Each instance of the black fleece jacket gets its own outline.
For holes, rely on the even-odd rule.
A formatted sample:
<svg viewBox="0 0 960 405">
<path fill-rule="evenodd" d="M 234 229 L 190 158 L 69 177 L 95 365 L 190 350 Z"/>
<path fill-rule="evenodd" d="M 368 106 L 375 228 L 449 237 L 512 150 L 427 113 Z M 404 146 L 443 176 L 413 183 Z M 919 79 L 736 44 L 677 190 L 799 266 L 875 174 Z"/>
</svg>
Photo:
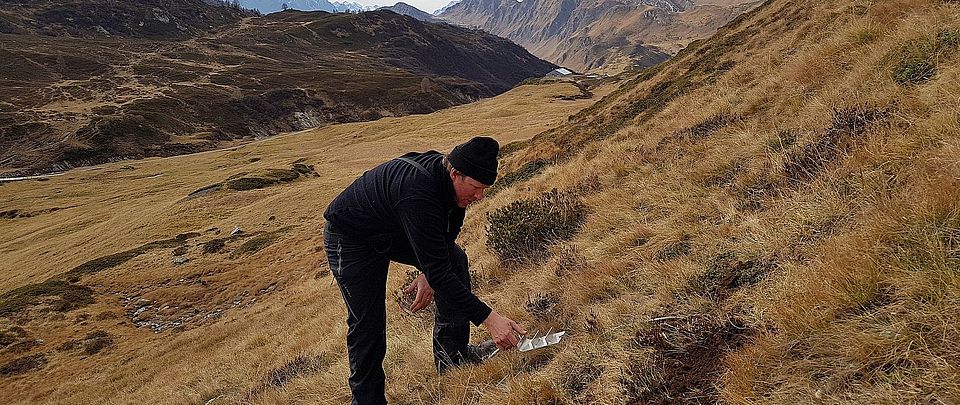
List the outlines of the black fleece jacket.
<svg viewBox="0 0 960 405">
<path fill-rule="evenodd" d="M 463 224 L 464 209 L 457 206 L 452 180 L 443 164 L 443 155 L 435 150 L 424 153 L 411 152 L 402 156 L 418 163 L 429 172 L 429 176 L 410 163 L 395 159 L 382 164 L 364 173 L 331 202 L 323 216 L 337 233 L 364 240 L 371 240 L 387 237 L 403 237 L 408 241 L 430 286 L 441 296 L 463 310 L 471 322 L 479 326 L 492 310 L 479 299 L 454 275 L 447 245 L 455 240 Z"/>
</svg>

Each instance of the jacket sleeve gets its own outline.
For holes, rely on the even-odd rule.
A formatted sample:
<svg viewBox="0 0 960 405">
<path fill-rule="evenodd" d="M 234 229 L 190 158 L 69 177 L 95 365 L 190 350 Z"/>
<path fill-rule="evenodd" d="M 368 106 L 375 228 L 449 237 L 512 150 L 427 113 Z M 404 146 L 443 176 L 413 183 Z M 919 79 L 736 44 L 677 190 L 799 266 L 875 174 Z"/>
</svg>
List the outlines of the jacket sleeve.
<svg viewBox="0 0 960 405">
<path fill-rule="evenodd" d="M 398 202 L 396 206 L 402 228 L 411 245 L 417 260 L 431 287 L 439 294 L 458 308 L 462 308 L 470 321 L 477 326 L 481 325 L 492 310 L 474 295 L 454 274 L 445 236 L 446 213 L 439 202 L 427 192 L 414 191 Z"/>
</svg>

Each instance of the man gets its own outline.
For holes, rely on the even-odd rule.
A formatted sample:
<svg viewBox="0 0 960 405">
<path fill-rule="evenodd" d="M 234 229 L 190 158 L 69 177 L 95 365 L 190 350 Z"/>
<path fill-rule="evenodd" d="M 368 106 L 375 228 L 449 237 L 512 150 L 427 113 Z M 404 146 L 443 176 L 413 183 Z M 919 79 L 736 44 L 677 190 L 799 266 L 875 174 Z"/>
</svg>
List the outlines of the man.
<svg viewBox="0 0 960 405">
<path fill-rule="evenodd" d="M 332 201 L 325 213 L 324 244 L 330 268 L 339 286 L 347 308 L 348 324 L 347 343 L 351 373 L 349 380 L 354 404 L 385 404 L 385 377 L 382 365 L 386 350 L 386 312 L 385 307 L 387 270 L 390 261 L 416 266 L 422 273 L 406 290 L 418 292 L 410 310 L 417 311 L 429 305 L 435 292 L 436 312 L 432 346 L 438 373 L 476 357 L 469 345 L 469 323 L 484 324 L 498 348 L 507 349 L 516 346 L 519 336 L 526 333 L 518 324 L 492 310 L 471 292 L 467 256 L 455 242 L 463 223 L 465 208 L 473 202 L 482 199 L 485 190 L 496 181 L 499 144 L 490 137 L 477 137 L 457 146 L 446 156 L 438 152 L 409 153 L 366 172 Z"/>
</svg>

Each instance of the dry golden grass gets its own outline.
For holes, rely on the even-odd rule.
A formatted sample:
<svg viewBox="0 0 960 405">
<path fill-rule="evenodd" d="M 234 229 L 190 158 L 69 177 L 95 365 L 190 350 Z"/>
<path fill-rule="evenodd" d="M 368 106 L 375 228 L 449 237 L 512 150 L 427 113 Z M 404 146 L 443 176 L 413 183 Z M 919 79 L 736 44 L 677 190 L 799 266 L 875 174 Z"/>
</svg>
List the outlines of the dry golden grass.
<svg viewBox="0 0 960 405">
<path fill-rule="evenodd" d="M 94 288 L 96 304 L 66 313 L 35 310 L 0 319 L 0 331 L 20 324 L 31 338 L 44 340 L 29 353 L 45 353 L 48 363 L 40 370 L 0 379 L 0 403 L 90 403 L 108 400 L 118 403 L 204 403 L 216 397 L 225 404 L 237 401 L 327 403 L 348 399 L 343 339 L 345 325 L 341 299 L 327 274 L 321 238 L 322 214 L 329 200 L 366 168 L 410 150 L 446 149 L 476 134 L 492 135 L 504 143 L 528 138 L 564 120 L 593 100 L 563 101 L 555 97 L 580 93 L 569 83 L 519 87 L 499 97 L 426 115 L 334 126 L 281 136 L 231 149 L 165 159 L 151 159 L 78 169 L 45 181 L 21 181 L 0 185 L 0 212 L 12 209 L 41 214 L 32 217 L 0 220 L 0 284 L 4 292 L 56 276 L 86 262 L 186 232 L 200 232 L 186 243 L 188 263 L 173 265 L 173 247 L 148 250 L 119 265 L 82 278 L 80 284 Z M 391 313 L 391 330 L 408 332 L 392 334 L 388 370 L 432 369 L 428 319 L 402 317 L 397 311 Z M 225 190 L 187 199 L 189 193 L 241 173 L 287 168 L 301 158 L 319 174 L 257 190 L 238 192 Z M 90 330 L 106 330 L 115 337 L 113 347 L 92 356 L 55 350 L 64 342 L 82 337 Z M 151 301 L 143 320 L 162 319 L 171 322 L 193 315 L 180 329 L 169 323 L 156 335 L 148 327 L 134 328 L 130 316 L 142 299 Z M 230 253 L 259 235 L 280 230 L 278 240 L 249 255 L 231 259 Z M 333 363 L 309 361 L 292 365 L 292 377 L 282 385 L 269 383 L 270 374 L 299 357 L 325 359 L 334 354 Z M 203 243 L 225 238 L 221 253 L 204 253 Z M 231 240 L 227 236 L 236 225 L 250 236 Z M 5 350 L 0 355 L 3 364 L 24 355 Z M 403 276 L 391 276 L 391 289 L 398 289 Z M 422 376 L 425 385 L 436 386 L 436 377 Z M 598 97 L 610 90 L 598 88 Z"/>
<path fill-rule="evenodd" d="M 461 238 L 482 298 L 532 331 L 563 327 L 571 335 L 561 346 L 539 352 L 502 354 L 482 365 L 435 377 L 428 345 L 430 318 L 391 313 L 386 367 L 390 402 L 401 404 L 438 403 L 957 403 L 960 399 L 960 137 L 960 52 L 938 54 L 935 77 L 913 84 L 897 84 L 894 73 L 902 47 L 960 28 L 960 4 L 929 0 L 795 2 L 774 0 L 718 34 L 699 54 L 734 62 L 717 75 L 697 69 L 698 52 L 683 53 L 646 79 L 613 91 L 604 101 L 507 156 L 504 167 L 512 171 L 537 158 L 557 160 L 531 179 L 513 185 L 470 208 Z M 576 102 L 561 111 L 539 105 L 558 89 L 524 86 L 503 97 L 431 115 L 329 128 L 204 155 L 132 163 L 137 169 L 112 172 L 125 164 L 58 177 L 47 182 L 3 184 L 4 206 L 39 210 L 58 205 L 80 205 L 20 222 L 1 221 L 5 289 L 43 280 L 87 260 L 192 230 L 240 225 L 250 232 L 295 226 L 276 243 L 242 261 L 203 257 L 173 268 L 169 251 L 153 251 L 82 281 L 98 290 L 190 301 L 206 310 L 227 304 L 244 291 L 243 306 L 184 330 L 154 334 L 129 327 L 129 320 L 95 321 L 97 313 L 123 310 L 103 294 L 92 307 L 27 323 L 26 329 L 53 344 L 99 327 L 116 335 L 114 347 L 91 357 L 55 354 L 42 370 L 0 380 L 6 401 L 206 403 L 335 403 L 347 401 L 343 312 L 319 251 L 320 212 L 328 200 L 362 169 L 408 149 L 447 148 L 462 138 L 462 126 L 506 140 L 530 138 L 590 102 Z M 502 264 L 486 246 L 487 214 L 555 188 L 573 193 L 588 207 L 588 218 L 579 234 L 550 248 L 549 258 L 522 264 Z M 257 191 L 216 194 L 181 202 L 186 193 L 241 171 L 285 166 L 302 156 L 317 167 L 320 177 Z M 650 94 L 682 79 L 692 80 L 678 95 Z M 277 288 L 252 305 L 243 307 L 256 292 L 276 282 Z M 204 288 L 176 284 L 185 275 L 206 281 Z M 276 369 L 294 375 L 279 385 L 269 382 Z M 156 184 L 130 178 L 163 171 Z M 389 288 L 399 288 L 404 272 L 394 271 Z M 95 317 L 78 322 L 79 311 Z"/>
</svg>

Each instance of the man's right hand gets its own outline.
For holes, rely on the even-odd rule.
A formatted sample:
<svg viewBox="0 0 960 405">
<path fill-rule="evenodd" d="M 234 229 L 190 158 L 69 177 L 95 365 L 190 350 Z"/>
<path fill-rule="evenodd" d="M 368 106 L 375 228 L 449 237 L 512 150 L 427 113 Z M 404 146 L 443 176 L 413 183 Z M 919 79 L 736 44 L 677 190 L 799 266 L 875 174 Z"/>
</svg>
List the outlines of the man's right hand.
<svg viewBox="0 0 960 405">
<path fill-rule="evenodd" d="M 494 341 L 501 350 L 508 350 L 518 345 L 519 337 L 526 334 L 526 330 L 522 328 L 519 324 L 508 318 L 501 316 L 496 311 L 492 311 L 483 323 Z"/>
</svg>

